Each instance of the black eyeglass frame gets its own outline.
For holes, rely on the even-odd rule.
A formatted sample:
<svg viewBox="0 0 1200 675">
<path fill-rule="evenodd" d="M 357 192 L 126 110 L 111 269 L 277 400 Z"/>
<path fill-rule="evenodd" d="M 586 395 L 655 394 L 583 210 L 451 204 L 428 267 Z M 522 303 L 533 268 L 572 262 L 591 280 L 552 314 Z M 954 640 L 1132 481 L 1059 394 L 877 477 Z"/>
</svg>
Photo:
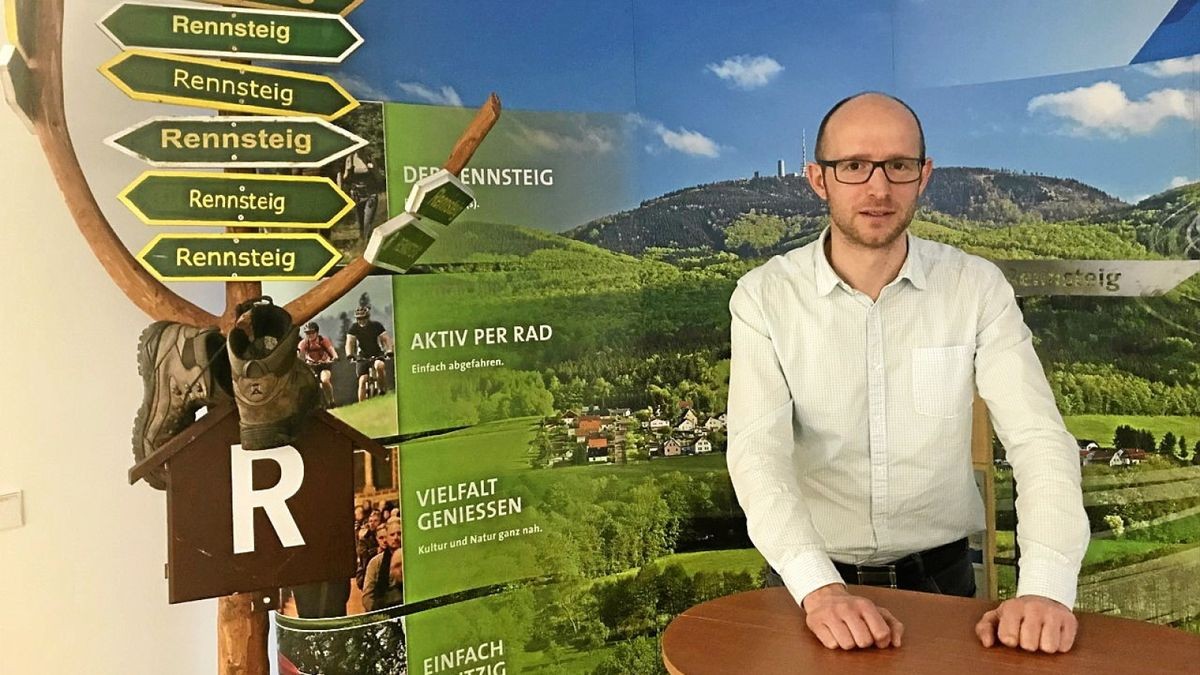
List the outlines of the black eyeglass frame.
<svg viewBox="0 0 1200 675">
<path fill-rule="evenodd" d="M 910 184 L 918 181 L 922 178 L 921 171 L 928 159 L 922 155 L 921 157 L 895 157 L 885 160 L 878 161 L 858 158 L 847 158 L 835 160 L 814 159 L 815 163 L 822 167 L 832 168 L 836 181 L 843 184 L 854 185 L 865 184 L 872 178 L 876 169 L 881 169 L 889 183 L 896 184 Z M 898 160 L 915 160 L 918 164 L 918 172 L 916 178 L 911 180 L 899 181 L 893 180 L 887 170 L 886 163 Z M 848 161 L 854 161 L 871 164 L 871 170 L 862 181 L 845 181 L 840 178 L 837 171 L 836 164 Z"/>
</svg>

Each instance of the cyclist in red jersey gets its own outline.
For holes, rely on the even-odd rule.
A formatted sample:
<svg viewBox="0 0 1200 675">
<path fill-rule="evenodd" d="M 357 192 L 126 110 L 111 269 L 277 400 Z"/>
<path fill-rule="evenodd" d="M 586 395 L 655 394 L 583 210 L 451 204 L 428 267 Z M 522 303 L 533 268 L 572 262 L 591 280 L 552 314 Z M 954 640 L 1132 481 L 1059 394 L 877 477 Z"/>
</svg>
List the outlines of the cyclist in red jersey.
<svg viewBox="0 0 1200 675">
<path fill-rule="evenodd" d="M 309 322 L 304 329 L 304 337 L 298 344 L 299 355 L 312 370 L 319 379 L 323 397 L 326 403 L 326 407 L 334 407 L 334 401 L 331 364 L 339 358 L 337 352 L 329 338 L 320 334 L 319 327 L 316 322 Z"/>
</svg>

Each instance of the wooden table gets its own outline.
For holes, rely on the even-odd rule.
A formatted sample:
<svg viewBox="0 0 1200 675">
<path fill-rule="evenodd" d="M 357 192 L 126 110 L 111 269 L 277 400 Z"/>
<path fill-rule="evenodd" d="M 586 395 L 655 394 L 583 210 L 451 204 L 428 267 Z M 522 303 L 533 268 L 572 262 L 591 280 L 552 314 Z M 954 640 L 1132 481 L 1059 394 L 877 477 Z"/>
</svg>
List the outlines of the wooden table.
<svg viewBox="0 0 1200 675">
<path fill-rule="evenodd" d="M 1177 629 L 1098 614 L 1079 613 L 1079 634 L 1072 650 L 1065 654 L 1032 653 L 1002 646 L 983 648 L 973 630 L 982 614 L 996 605 L 990 601 L 853 585 L 849 589 L 891 610 L 905 627 L 900 649 L 827 650 L 805 625 L 804 613 L 783 587 L 741 593 L 697 605 L 673 619 L 662 637 L 662 654 L 668 671 L 674 675 L 740 674 L 763 675 L 782 673 L 935 675 L 939 673 L 1086 674 L 1200 674 L 1200 637 Z"/>
</svg>

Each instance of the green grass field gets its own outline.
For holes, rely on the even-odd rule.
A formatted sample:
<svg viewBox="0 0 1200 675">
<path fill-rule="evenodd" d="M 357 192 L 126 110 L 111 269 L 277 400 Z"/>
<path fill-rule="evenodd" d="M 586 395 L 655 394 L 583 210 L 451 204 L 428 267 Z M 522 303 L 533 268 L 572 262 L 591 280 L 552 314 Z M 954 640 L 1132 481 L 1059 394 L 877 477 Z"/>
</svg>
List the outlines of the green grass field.
<svg viewBox="0 0 1200 675">
<path fill-rule="evenodd" d="M 385 395 L 333 409 L 329 412 L 367 436 L 374 438 L 395 436 L 398 432 L 397 399 L 394 391 Z"/>
<path fill-rule="evenodd" d="M 762 573 L 766 564 L 762 557 L 755 548 L 682 553 L 670 555 L 659 559 L 656 563 L 664 567 L 673 564 L 680 564 L 690 576 L 702 571 L 715 572 L 747 572 L 756 576 Z"/>
<path fill-rule="evenodd" d="M 1093 439 L 1102 446 L 1111 446 L 1116 426 L 1128 425 L 1138 429 L 1146 429 L 1153 433 L 1156 439 L 1160 440 L 1168 431 L 1173 433 L 1176 437 L 1185 436 L 1191 445 L 1200 439 L 1200 416 L 1147 416 L 1125 415 L 1077 415 L 1063 417 L 1069 431 L 1077 438 Z"/>
</svg>

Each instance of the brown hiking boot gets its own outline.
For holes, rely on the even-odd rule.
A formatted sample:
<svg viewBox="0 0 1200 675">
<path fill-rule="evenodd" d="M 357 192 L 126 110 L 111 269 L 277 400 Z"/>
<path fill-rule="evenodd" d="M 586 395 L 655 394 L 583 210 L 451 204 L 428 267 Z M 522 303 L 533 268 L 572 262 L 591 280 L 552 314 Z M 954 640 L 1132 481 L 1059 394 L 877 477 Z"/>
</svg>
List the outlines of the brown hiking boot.
<svg viewBox="0 0 1200 675">
<path fill-rule="evenodd" d="M 216 328 L 198 328 L 168 321 L 158 321 L 146 328 L 139 338 L 138 369 L 144 383 L 144 399 L 135 419 L 132 438 L 135 460 L 139 463 L 195 421 L 195 413 L 202 407 L 229 401 L 231 396 L 229 364 L 225 349 L 225 340 Z M 158 489 L 166 489 L 166 468 L 160 467 L 146 476 L 147 483 Z"/>
<path fill-rule="evenodd" d="M 241 446 L 247 450 L 260 450 L 291 444 L 301 424 L 320 403 L 319 385 L 311 370 L 298 358 L 299 331 L 288 312 L 274 305 L 268 296 L 240 305 L 237 309 L 239 317 L 228 338 L 228 351 L 232 374 L 233 390 L 240 414 Z"/>
</svg>

